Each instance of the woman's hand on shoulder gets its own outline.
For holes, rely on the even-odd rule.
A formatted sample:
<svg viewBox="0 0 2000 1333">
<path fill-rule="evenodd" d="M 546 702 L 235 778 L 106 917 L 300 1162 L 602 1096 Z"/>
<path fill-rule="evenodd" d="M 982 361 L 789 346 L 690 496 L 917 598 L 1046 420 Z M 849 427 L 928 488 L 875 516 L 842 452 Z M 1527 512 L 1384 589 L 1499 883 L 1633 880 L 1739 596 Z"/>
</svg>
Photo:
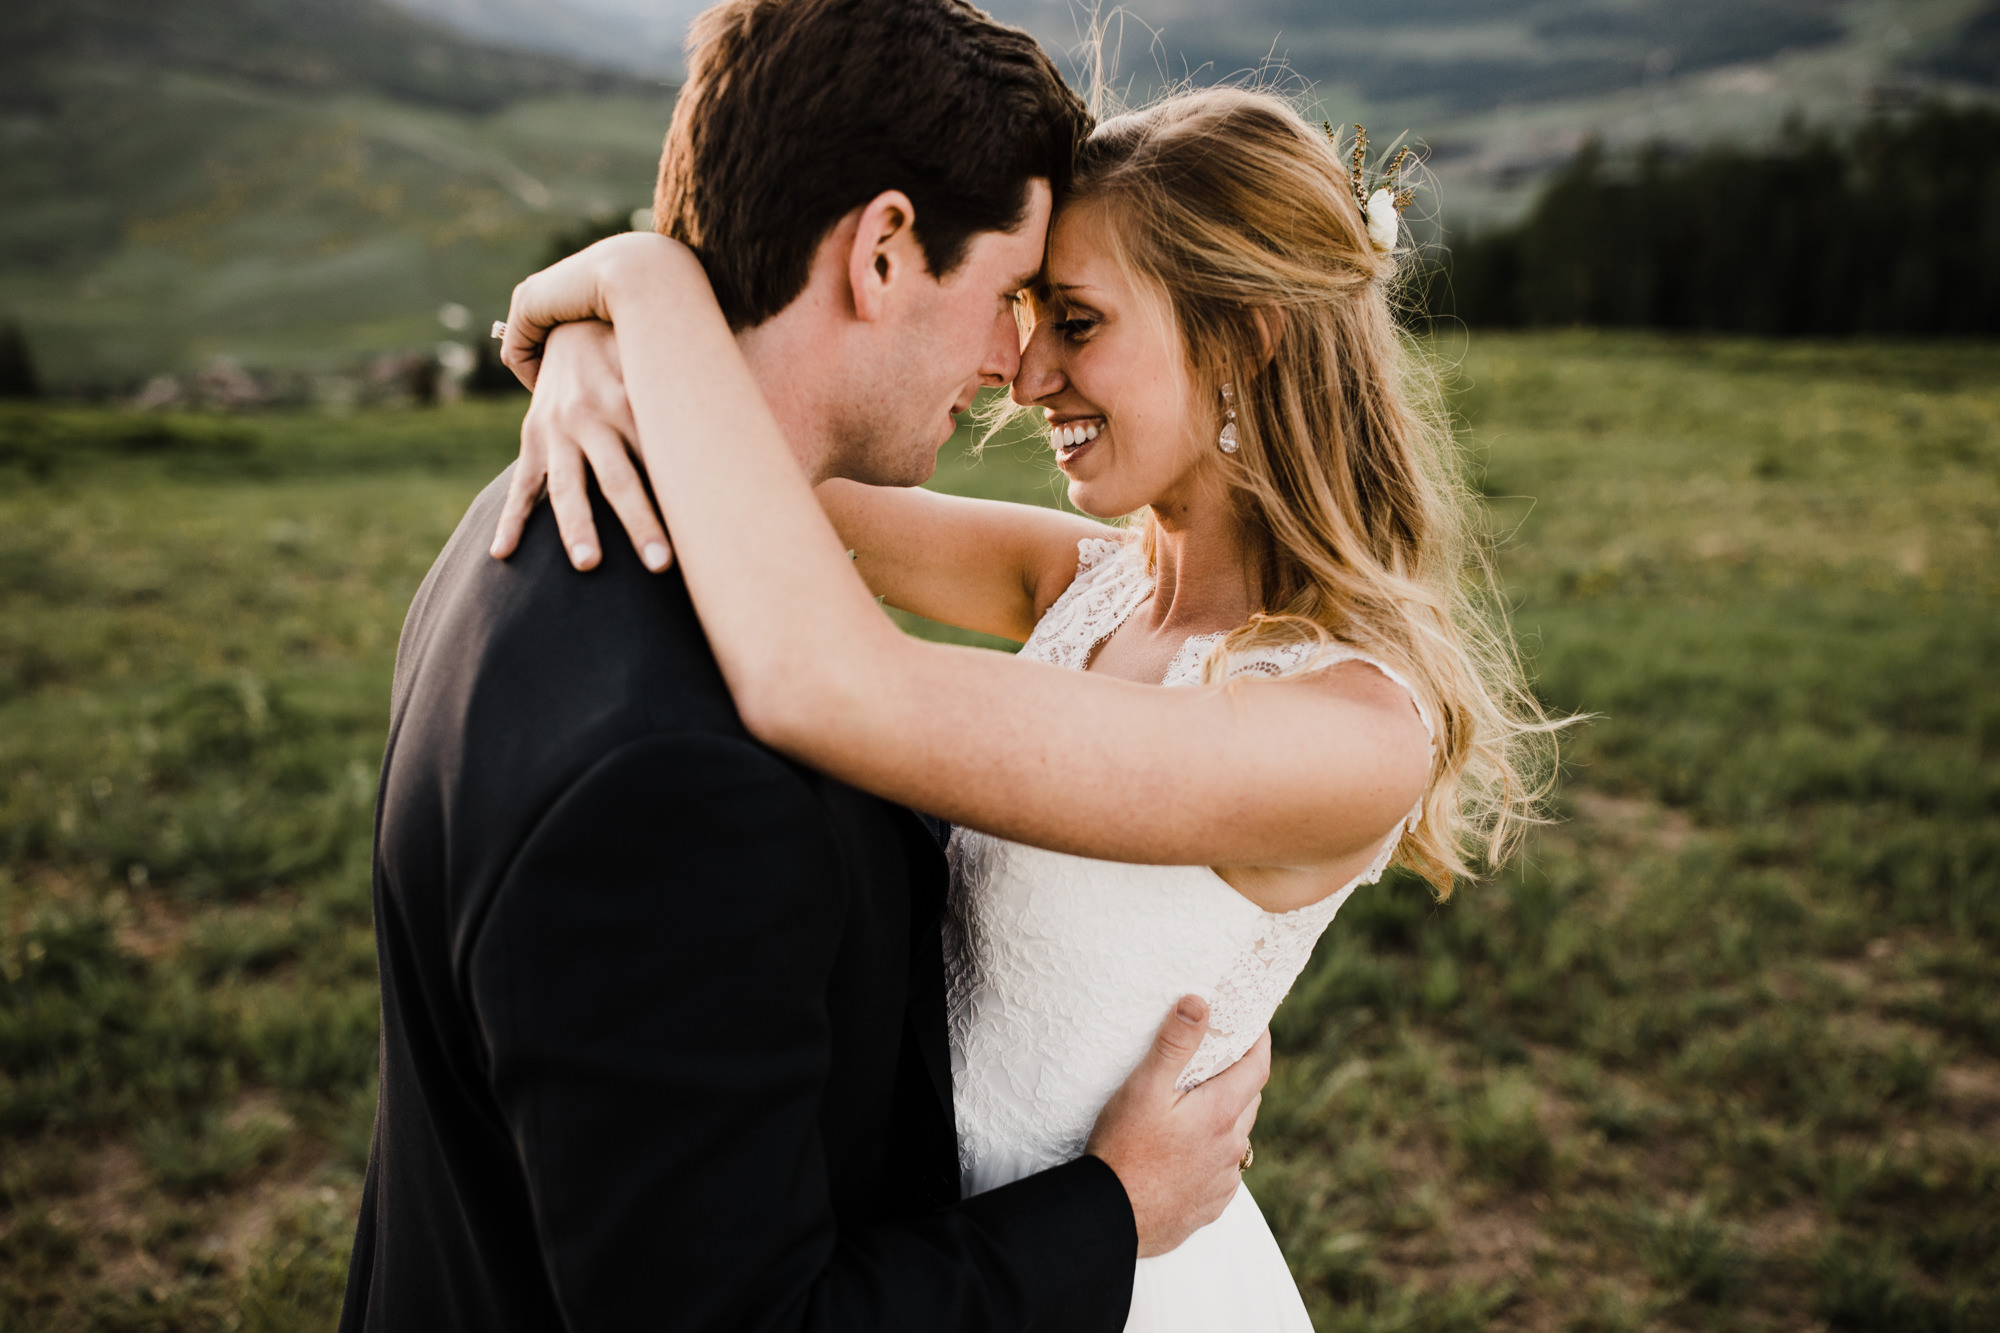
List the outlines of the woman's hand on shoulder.
<svg viewBox="0 0 2000 1333">
<path fill-rule="evenodd" d="M 592 516 L 587 482 L 592 473 L 648 569 L 660 573 L 671 564 L 671 546 L 636 463 L 637 434 L 622 376 L 611 312 L 620 297 L 714 302 L 712 292 L 691 251 L 677 241 L 650 233 L 629 233 L 602 241 L 526 279 L 514 289 L 502 358 L 535 394 L 523 422 L 521 451 L 490 551 L 503 560 L 515 550 L 527 519 L 546 488 L 570 562 L 581 571 L 597 567 L 603 550 Z"/>
<path fill-rule="evenodd" d="M 586 572 L 600 564 L 602 550 L 592 513 L 587 481 L 592 473 L 647 569 L 660 573 L 671 564 L 671 546 L 636 461 L 637 433 L 622 377 L 615 334 L 609 325 L 593 320 L 560 325 L 549 332 L 538 388 L 522 424 L 520 453 L 490 549 L 493 557 L 505 560 L 516 549 L 526 521 L 546 488 L 566 553 L 575 569 Z"/>
</svg>

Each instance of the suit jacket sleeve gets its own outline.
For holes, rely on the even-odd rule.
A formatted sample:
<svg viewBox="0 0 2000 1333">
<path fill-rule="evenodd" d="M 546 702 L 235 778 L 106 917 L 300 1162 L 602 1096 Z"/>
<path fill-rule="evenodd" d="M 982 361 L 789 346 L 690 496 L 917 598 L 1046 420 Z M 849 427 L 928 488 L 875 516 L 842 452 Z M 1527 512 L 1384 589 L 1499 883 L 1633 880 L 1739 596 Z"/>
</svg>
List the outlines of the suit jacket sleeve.
<svg viewBox="0 0 2000 1333">
<path fill-rule="evenodd" d="M 1125 1321 L 1136 1245 L 1129 1203 L 1110 1168 L 1090 1157 L 921 1218 L 842 1232 L 831 1209 L 817 1115 L 831 1048 L 823 985 L 839 942 L 844 898 L 838 852 L 811 788 L 778 758 L 739 740 L 698 733 L 649 737 L 623 745 L 571 785 L 530 833 L 462 953 L 461 984 L 482 1031 L 489 1079 L 526 1176 L 544 1263 L 571 1331 L 645 1326 L 695 1330 L 1119 1330 Z"/>
</svg>

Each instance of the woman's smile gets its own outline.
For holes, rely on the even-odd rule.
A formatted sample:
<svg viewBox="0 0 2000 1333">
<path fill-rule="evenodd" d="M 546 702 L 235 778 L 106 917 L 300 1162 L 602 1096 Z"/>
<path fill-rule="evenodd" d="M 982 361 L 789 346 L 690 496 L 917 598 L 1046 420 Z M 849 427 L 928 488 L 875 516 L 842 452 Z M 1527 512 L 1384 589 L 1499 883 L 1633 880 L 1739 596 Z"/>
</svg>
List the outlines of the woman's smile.
<svg viewBox="0 0 2000 1333">
<path fill-rule="evenodd" d="M 1060 415 L 1050 412 L 1049 419 L 1051 437 L 1059 466 L 1071 463 L 1090 447 L 1103 431 L 1106 423 L 1101 416 Z"/>
</svg>

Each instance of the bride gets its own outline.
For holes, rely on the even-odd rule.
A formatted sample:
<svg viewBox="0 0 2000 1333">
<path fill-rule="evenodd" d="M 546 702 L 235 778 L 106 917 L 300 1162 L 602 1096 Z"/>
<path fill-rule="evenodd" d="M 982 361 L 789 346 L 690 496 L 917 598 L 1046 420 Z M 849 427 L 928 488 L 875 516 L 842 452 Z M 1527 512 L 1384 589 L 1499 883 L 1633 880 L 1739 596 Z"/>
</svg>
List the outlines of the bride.
<svg viewBox="0 0 2000 1333">
<path fill-rule="evenodd" d="M 1395 259 L 1379 200 L 1372 242 L 1362 187 L 1337 146 L 1276 97 L 1229 89 L 1184 94 L 1101 125 L 1084 148 L 1023 316 L 1033 318 L 1011 395 L 1020 409 L 1041 409 L 1075 508 L 1123 527 L 1034 507 L 831 481 L 811 491 L 747 371 L 690 250 L 654 234 L 617 237 L 531 278 L 515 292 L 507 351 L 518 366 L 558 321 L 605 322 L 633 404 L 630 424 L 707 634 L 748 729 L 800 762 L 953 823 L 954 902 L 947 934 L 955 1095 L 964 1190 L 983 1191 L 1086 1152 L 1093 1118 L 1146 1049 L 1161 1012 L 1188 991 L 1210 1000 L 1212 1030 L 1181 1080 L 1189 1087 L 1231 1063 L 1257 1039 L 1344 899 L 1397 863 L 1447 892 L 1473 859 L 1496 863 L 1531 812 L 1551 728 L 1522 687 L 1503 625 L 1480 615 L 1468 502 L 1449 470 L 1448 435 L 1390 316 Z M 1130 1329 L 1310 1329 L 1303 1303 L 1247 1189 L 1218 1220 L 1172 1253 L 1139 1261 Z M 591 540 L 576 445 L 529 442 L 495 550 L 506 554 L 547 474 L 570 548 Z M 922 642 L 894 629 L 875 597 L 912 613 L 1024 642 L 1018 657 Z M 628 521 L 642 546 L 665 541 L 650 517 Z"/>
</svg>

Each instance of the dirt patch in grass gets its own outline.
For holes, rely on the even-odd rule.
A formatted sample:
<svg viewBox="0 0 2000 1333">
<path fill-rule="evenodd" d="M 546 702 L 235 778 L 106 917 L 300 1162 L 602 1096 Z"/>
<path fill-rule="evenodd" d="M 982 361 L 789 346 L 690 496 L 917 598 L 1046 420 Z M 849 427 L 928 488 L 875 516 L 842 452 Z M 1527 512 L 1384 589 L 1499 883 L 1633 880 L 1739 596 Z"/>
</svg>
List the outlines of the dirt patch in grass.
<svg viewBox="0 0 2000 1333">
<path fill-rule="evenodd" d="M 119 947 L 140 958 L 152 962 L 163 960 L 178 952 L 192 924 L 193 913 L 157 894 L 134 893 L 127 895 L 118 895 L 116 901 L 116 936 Z"/>
<path fill-rule="evenodd" d="M 350 1218 L 359 1198 L 358 1182 L 327 1176 L 324 1150 L 305 1136 L 295 1136 L 272 1166 L 253 1179 L 226 1190 L 185 1198 L 162 1194 L 139 1149 L 122 1138 L 107 1139 L 84 1149 L 75 1190 L 42 1198 L 36 1214 L 75 1236 L 74 1270 L 99 1294 L 90 1300 L 115 1299 L 159 1302 L 194 1287 L 228 1287 L 248 1276 L 279 1219 L 308 1206 L 332 1207 Z M 278 1113 L 277 1099 L 265 1091 L 243 1096 L 229 1118 L 237 1122 Z M 18 1209 L 0 1227 L 0 1242 L 24 1216 Z"/>
<path fill-rule="evenodd" d="M 2000 1133 L 2000 1061 L 1968 1056 L 1962 1056 L 1939 1070 L 1938 1091 L 1941 1099 L 1977 1133 Z"/>
<path fill-rule="evenodd" d="M 1640 796 L 1616 795 L 1584 788 L 1575 788 L 1568 793 L 1568 799 L 1575 809 L 1579 823 L 1627 846 L 1654 845 L 1671 854 L 1679 854 L 1695 831 L 1693 821 L 1684 813 L 1655 800 Z"/>
</svg>

